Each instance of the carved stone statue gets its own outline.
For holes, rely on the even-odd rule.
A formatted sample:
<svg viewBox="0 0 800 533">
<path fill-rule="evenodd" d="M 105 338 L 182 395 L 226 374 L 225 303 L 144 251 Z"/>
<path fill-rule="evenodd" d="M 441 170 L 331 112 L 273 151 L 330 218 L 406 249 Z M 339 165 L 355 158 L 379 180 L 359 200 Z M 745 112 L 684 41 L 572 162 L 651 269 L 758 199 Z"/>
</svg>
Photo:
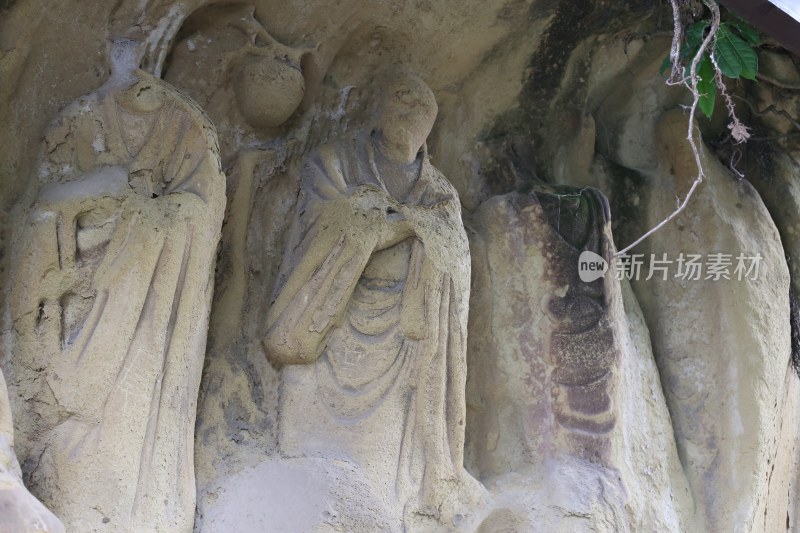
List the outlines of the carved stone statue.
<svg viewBox="0 0 800 533">
<path fill-rule="evenodd" d="M 20 456 L 25 457 L 24 470 L 33 491 L 74 531 L 191 531 L 194 517 L 193 435 L 197 395 L 205 347 L 214 259 L 225 201 L 224 176 L 221 171 L 214 128 L 197 107 L 167 84 L 137 69 L 140 43 L 119 38 L 112 47 L 112 75 L 103 87 L 68 106 L 47 134 L 39 173 L 40 185 L 23 242 L 28 246 L 19 253 L 11 304 L 17 333 L 11 362 L 14 388 L 33 397 L 32 402 L 20 402 Z"/>
<path fill-rule="evenodd" d="M 580 268 L 585 254 L 607 264 L 613 263 L 614 250 L 608 202 L 597 189 L 537 184 L 531 192 L 495 196 L 482 204 L 471 221 L 477 229 L 471 235 L 473 267 L 469 355 L 467 467 L 497 495 L 480 531 L 502 531 L 506 522 L 515 524 L 514 531 L 596 531 L 600 522 L 613 531 L 683 531 L 690 503 L 686 501 L 686 483 L 675 448 L 648 339 L 638 329 L 643 322 L 627 283 L 616 278 L 613 267 L 586 278 Z M 632 436 L 627 428 L 648 428 L 647 456 L 635 453 L 645 437 Z M 657 399 L 636 407 L 624 401 L 627 395 Z M 671 502 L 654 511 L 652 500 Z M 666 491 L 657 479 L 671 479 Z"/>
<path fill-rule="evenodd" d="M 267 322 L 264 348 L 271 363 L 282 367 L 279 430 L 281 456 L 336 459 L 352 462 L 365 477 L 373 492 L 390 510 L 392 530 L 399 529 L 398 519 L 407 527 L 415 520 L 451 520 L 458 500 L 478 485 L 462 468 L 465 419 L 466 329 L 470 269 L 468 244 L 461 220 L 458 194 L 421 149 L 436 117 L 437 107 L 431 90 L 415 75 L 394 72 L 385 79 L 375 129 L 365 129 L 310 156 L 302 171 L 301 205 Z"/>
<path fill-rule="evenodd" d="M 28 491 L 22 483 L 20 467 L 13 449 L 13 431 L 10 407 L 4 377 L 0 371 L 0 533 L 62 533 L 64 528 L 60 521 L 32 495 Z"/>
</svg>

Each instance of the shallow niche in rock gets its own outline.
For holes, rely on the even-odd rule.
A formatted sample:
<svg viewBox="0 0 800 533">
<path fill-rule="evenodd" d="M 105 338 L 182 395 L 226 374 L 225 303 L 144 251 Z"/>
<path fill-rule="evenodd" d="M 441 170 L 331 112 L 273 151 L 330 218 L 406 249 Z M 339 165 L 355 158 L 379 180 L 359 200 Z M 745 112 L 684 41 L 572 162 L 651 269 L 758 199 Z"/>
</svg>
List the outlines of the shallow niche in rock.
<svg viewBox="0 0 800 533">
<path fill-rule="evenodd" d="M 308 98 L 307 78 L 309 69 L 315 70 L 317 46 L 288 46 L 276 40 L 256 17 L 255 8 L 251 5 L 235 2 L 203 6 L 185 20 L 167 60 L 164 79 L 174 85 L 201 105 L 215 123 L 224 143 L 226 124 L 231 120 L 258 131 L 271 130 L 287 122 Z M 200 71 L 205 72 L 201 78 L 195 75 Z"/>
</svg>

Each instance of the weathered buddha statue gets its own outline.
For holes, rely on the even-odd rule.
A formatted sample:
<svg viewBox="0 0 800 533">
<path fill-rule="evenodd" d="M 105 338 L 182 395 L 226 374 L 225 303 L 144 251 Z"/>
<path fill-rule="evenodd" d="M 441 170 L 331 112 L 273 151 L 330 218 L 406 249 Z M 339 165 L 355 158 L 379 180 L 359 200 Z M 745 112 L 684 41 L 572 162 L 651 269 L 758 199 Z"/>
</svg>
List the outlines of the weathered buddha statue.
<svg viewBox="0 0 800 533">
<path fill-rule="evenodd" d="M 479 485 L 462 469 L 465 421 L 466 327 L 470 272 L 469 251 L 457 193 L 441 173 L 432 166 L 423 147 L 438 110 L 432 91 L 415 74 L 391 73 L 384 78 L 375 128 L 362 130 L 311 155 L 302 170 L 300 205 L 267 321 L 263 344 L 270 362 L 282 368 L 279 426 L 279 449 L 284 458 L 320 458 L 350 462 L 363 474 L 372 493 L 390 508 L 390 530 L 412 527 L 416 520 L 452 521 L 458 498 L 478 495 Z"/>
<path fill-rule="evenodd" d="M 170 86 L 138 69 L 140 43 L 120 38 L 112 46 L 112 74 L 103 87 L 68 106 L 48 131 L 40 162 L 38 192 L 22 237 L 11 300 L 15 329 L 10 388 L 33 399 L 18 402 L 19 451 L 30 488 L 74 531 L 192 531 L 195 506 L 193 451 L 195 409 L 205 347 L 214 259 L 225 202 L 225 182 L 220 166 L 214 129 L 200 109 Z"/>
</svg>

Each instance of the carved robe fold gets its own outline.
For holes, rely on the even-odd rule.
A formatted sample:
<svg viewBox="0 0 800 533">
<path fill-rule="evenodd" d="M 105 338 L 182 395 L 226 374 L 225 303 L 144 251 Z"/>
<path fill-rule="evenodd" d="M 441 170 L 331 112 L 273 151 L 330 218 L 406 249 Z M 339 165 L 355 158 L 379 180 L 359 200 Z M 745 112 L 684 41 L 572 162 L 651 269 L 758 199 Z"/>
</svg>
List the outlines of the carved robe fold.
<svg viewBox="0 0 800 533">
<path fill-rule="evenodd" d="M 464 404 L 466 327 L 469 286 L 469 252 L 456 191 L 422 154 L 418 159 L 419 177 L 406 197 L 394 199 L 413 209 L 414 236 L 382 250 L 377 250 L 379 235 L 391 216 L 381 205 L 369 206 L 363 195 L 389 195 L 376 163 L 376 152 L 369 133 L 360 133 L 357 137 L 322 149 L 309 160 L 303 169 L 299 213 L 281 268 L 282 272 L 268 319 L 265 347 L 270 361 L 283 366 L 279 442 L 284 456 L 332 457 L 352 461 L 365 470 L 376 489 L 389 499 L 396 498 L 410 511 L 434 514 L 466 475 L 462 468 L 465 410 Z"/>
<path fill-rule="evenodd" d="M 40 172 L 41 186 L 19 260 L 12 302 L 18 331 L 12 364 L 16 380 L 30 379 L 38 383 L 35 401 L 24 403 L 24 416 L 37 421 L 21 431 L 21 447 L 31 487 L 75 531 L 136 530 L 191 531 L 194 519 L 193 437 L 196 400 L 204 356 L 215 254 L 224 206 L 224 176 L 221 172 L 213 127 L 195 106 L 162 81 L 140 72 L 132 86 L 105 88 L 79 99 L 65 110 L 49 132 Z"/>
</svg>

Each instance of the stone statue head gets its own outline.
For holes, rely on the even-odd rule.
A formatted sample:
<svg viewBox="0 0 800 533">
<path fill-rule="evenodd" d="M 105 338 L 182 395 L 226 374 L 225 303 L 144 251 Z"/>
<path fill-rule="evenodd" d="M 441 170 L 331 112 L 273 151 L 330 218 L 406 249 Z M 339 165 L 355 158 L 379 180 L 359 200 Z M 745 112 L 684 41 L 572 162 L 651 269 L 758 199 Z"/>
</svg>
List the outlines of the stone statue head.
<svg viewBox="0 0 800 533">
<path fill-rule="evenodd" d="M 386 72 L 381 81 L 380 90 L 380 102 L 377 114 L 376 131 L 381 135 L 381 144 L 387 156 L 402 162 L 412 161 L 425 142 L 433 126 L 438 110 L 434 94 L 420 77 L 406 70 Z"/>
</svg>

